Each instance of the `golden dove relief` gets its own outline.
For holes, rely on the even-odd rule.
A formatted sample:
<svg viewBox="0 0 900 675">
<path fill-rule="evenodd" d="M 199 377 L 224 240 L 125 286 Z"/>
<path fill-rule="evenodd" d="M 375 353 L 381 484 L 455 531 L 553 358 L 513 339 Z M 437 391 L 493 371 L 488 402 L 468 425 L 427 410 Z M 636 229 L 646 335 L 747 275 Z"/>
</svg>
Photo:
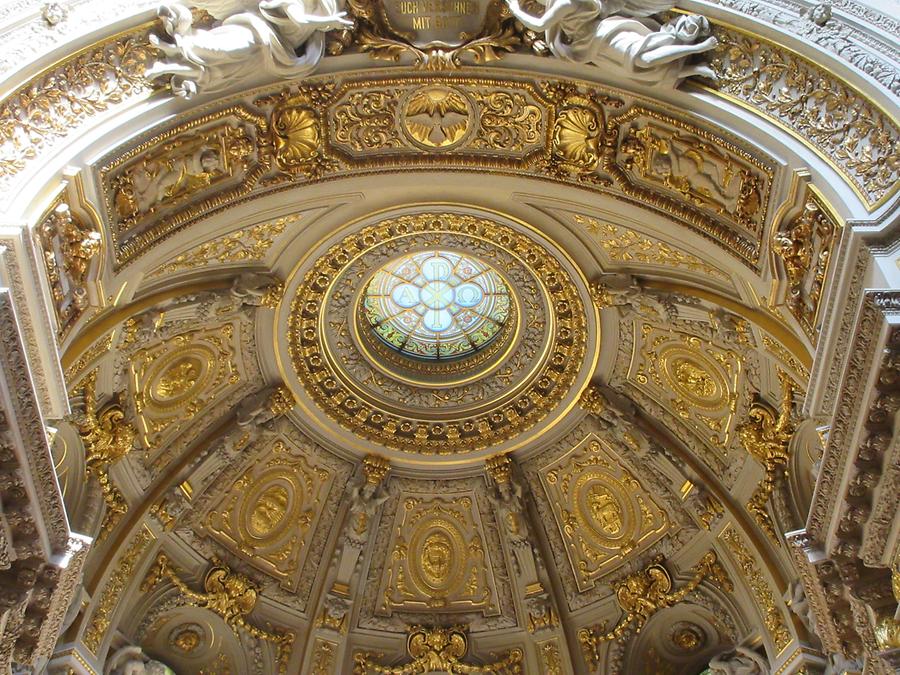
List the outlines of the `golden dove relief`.
<svg viewBox="0 0 900 675">
<path fill-rule="evenodd" d="M 235 333 L 241 329 L 231 322 L 212 327 L 183 333 L 136 352 L 131 363 L 131 375 L 134 400 L 142 441 L 151 451 L 162 448 L 172 439 L 202 410 L 213 404 L 242 380 L 236 357 Z"/>
<path fill-rule="evenodd" d="M 480 611 L 485 617 L 499 614 L 494 576 L 474 491 L 436 496 L 402 494 L 389 546 L 390 555 L 384 572 L 376 614 L 390 616 L 394 611 L 415 612 L 449 612 Z"/>
<path fill-rule="evenodd" d="M 278 438 L 267 453 L 252 463 L 204 518 L 201 530 L 231 551 L 247 560 L 256 567 L 280 580 L 285 589 L 295 590 L 305 557 L 308 539 L 318 523 L 324 499 L 330 488 L 332 476 L 329 471 L 313 465 L 303 452 Z"/>
<path fill-rule="evenodd" d="M 336 94 L 332 103 L 333 128 L 329 140 L 331 147 L 355 163 L 371 164 L 397 155 L 415 153 L 414 161 L 432 161 L 445 154 L 457 156 L 495 158 L 500 152 L 505 163 L 518 161 L 546 147 L 545 121 L 547 104 L 532 86 L 518 82 L 491 83 L 469 79 L 405 78 L 401 80 L 351 81 L 346 83 Z M 431 159 L 420 155 L 424 149 Z"/>
<path fill-rule="evenodd" d="M 550 503 L 554 505 L 553 511 L 579 591 L 584 591 L 594 587 L 598 579 L 622 561 L 624 556 L 639 553 L 660 539 L 670 527 L 670 520 L 635 476 L 603 441 L 591 435 L 574 449 L 540 471 L 541 482 Z"/>
<path fill-rule="evenodd" d="M 720 459 L 724 460 L 733 436 L 744 361 L 737 352 L 720 346 L 710 340 L 691 334 L 660 327 L 649 323 L 638 324 L 638 342 L 629 370 L 628 380 L 670 411 L 679 421 L 695 430 Z"/>
</svg>

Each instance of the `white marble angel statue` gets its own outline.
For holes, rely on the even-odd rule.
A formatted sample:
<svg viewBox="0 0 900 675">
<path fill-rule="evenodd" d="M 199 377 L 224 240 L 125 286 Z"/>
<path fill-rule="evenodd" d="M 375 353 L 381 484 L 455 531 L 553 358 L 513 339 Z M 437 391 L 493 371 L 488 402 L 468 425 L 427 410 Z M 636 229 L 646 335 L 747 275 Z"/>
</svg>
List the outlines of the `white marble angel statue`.
<svg viewBox="0 0 900 675">
<path fill-rule="evenodd" d="M 696 75 L 714 77 L 712 70 L 703 63 L 688 63 L 689 57 L 713 49 L 718 42 L 711 36 L 707 18 L 695 15 L 684 15 L 663 25 L 649 17 L 673 7 L 673 0 L 538 0 L 547 7 L 540 17 L 524 12 L 518 0 L 507 0 L 510 11 L 526 28 L 545 33 L 547 43 L 555 56 L 576 62 L 621 68 L 629 78 L 645 84 L 664 84 L 673 86 L 685 78 Z"/>
<path fill-rule="evenodd" d="M 187 98 L 199 92 L 208 93 L 226 89 L 237 81 L 253 76 L 267 75 L 286 79 L 303 77 L 311 73 L 323 56 L 325 45 L 324 32 L 353 25 L 341 9 L 344 0 L 199 0 L 196 6 L 209 12 L 218 22 L 209 29 L 195 27 L 190 9 L 181 3 L 165 3 L 157 11 L 171 42 L 152 35 L 151 40 L 165 58 L 151 66 L 146 73 L 149 79 L 168 79 L 174 93 Z"/>
</svg>

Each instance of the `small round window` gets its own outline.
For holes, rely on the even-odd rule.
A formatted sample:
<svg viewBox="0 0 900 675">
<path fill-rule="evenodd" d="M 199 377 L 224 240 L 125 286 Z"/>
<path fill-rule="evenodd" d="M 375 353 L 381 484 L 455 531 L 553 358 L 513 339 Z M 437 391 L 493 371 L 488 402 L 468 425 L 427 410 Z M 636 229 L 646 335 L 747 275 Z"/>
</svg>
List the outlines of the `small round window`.
<svg viewBox="0 0 900 675">
<path fill-rule="evenodd" d="M 394 260 L 377 270 L 364 292 L 363 309 L 366 319 L 381 340 L 400 353 L 419 358 L 442 359 L 462 357 L 483 348 L 497 336 L 510 313 L 509 291 L 501 276 L 485 263 L 470 256 L 443 250 L 434 250 L 410 254 Z"/>
</svg>

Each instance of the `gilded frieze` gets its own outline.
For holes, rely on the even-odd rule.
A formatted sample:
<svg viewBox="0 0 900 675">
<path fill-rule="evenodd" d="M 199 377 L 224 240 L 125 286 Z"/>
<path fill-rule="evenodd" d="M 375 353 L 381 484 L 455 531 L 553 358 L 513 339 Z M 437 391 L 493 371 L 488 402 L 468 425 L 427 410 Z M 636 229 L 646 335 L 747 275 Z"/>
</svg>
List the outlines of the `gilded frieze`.
<svg viewBox="0 0 900 675">
<path fill-rule="evenodd" d="M 469 492 L 433 496 L 403 494 L 389 545 L 390 557 L 383 574 L 378 614 L 389 616 L 395 611 L 425 613 L 430 612 L 479 612 L 485 616 L 499 614 L 494 578 L 475 494 Z"/>
<path fill-rule="evenodd" d="M 309 534 L 315 529 L 332 481 L 332 474 L 324 468 L 312 465 L 300 450 L 279 439 L 274 442 L 268 453 L 256 459 L 227 491 L 224 497 L 205 517 L 202 528 L 214 539 L 236 554 L 246 558 L 253 565 L 279 579 L 288 590 L 295 590 L 299 570 L 303 567 Z"/>
<path fill-rule="evenodd" d="M 616 198 L 664 212 L 715 241 L 745 263 L 757 264 L 760 236 L 774 172 L 773 165 L 731 140 L 706 132 L 694 122 L 658 112 L 645 105 L 625 105 L 630 96 L 564 80 L 537 82 L 521 78 L 472 77 L 458 73 L 415 72 L 384 78 L 307 79 L 300 85 L 255 99 L 255 109 L 234 106 L 170 128 L 101 167 L 108 214 L 112 221 L 117 266 L 126 264 L 162 238 L 191 222 L 247 195 L 298 182 L 308 182 L 375 170 L 421 168 L 461 168 L 520 174 L 541 180 L 561 181 L 609 193 Z"/>
<path fill-rule="evenodd" d="M 896 161 L 900 148 L 900 126 L 876 104 L 864 98 L 848 84 L 819 65 L 763 38 L 718 26 L 714 31 L 719 43 L 710 64 L 717 76 L 716 94 L 735 99 L 790 130 L 808 146 L 831 162 L 867 204 L 870 211 L 895 194 L 900 184 L 900 166 Z"/>
<path fill-rule="evenodd" d="M 131 375 L 135 405 L 143 443 L 151 450 L 162 448 L 202 410 L 213 404 L 242 380 L 237 361 L 240 349 L 235 344 L 236 333 L 241 330 L 230 322 L 216 326 L 183 333 L 136 352 L 131 363 Z"/>
<path fill-rule="evenodd" d="M 101 176 L 107 198 L 106 206 L 118 264 L 122 264 L 136 255 L 148 243 L 166 235 L 171 230 L 196 215 L 248 193 L 266 171 L 269 160 L 267 153 L 259 148 L 268 126 L 267 120 L 243 107 L 237 106 L 180 125 L 163 132 L 102 166 Z"/>
<path fill-rule="evenodd" d="M 659 539 L 670 527 L 668 517 L 634 475 L 608 447 L 596 437 L 589 437 L 570 452 L 540 471 L 541 483 L 554 510 L 554 516 L 565 543 L 567 556 L 580 591 L 592 588 L 599 578 L 627 556 L 645 549 Z"/>
<path fill-rule="evenodd" d="M 469 162 L 500 162 L 510 166 L 545 151 L 547 146 L 547 103 L 533 86 L 525 82 L 509 81 L 502 87 L 491 81 L 466 78 L 446 79 L 413 77 L 400 80 L 349 81 L 335 93 L 331 106 L 329 143 L 332 150 L 354 165 L 363 166 L 391 163 L 393 158 L 404 157 L 406 162 L 434 164 L 459 162 L 462 156 Z"/>
<path fill-rule="evenodd" d="M 679 196 L 715 217 L 724 218 L 747 231 L 750 236 L 758 240 L 765 220 L 773 170 L 749 153 L 717 136 L 691 128 L 675 118 L 639 108 L 633 108 L 616 120 L 620 123 L 617 163 L 632 181 L 673 196 Z"/>
<path fill-rule="evenodd" d="M 178 255 L 170 261 L 153 270 L 147 277 L 159 277 L 175 272 L 192 270 L 212 264 L 226 265 L 230 264 L 243 265 L 262 261 L 279 236 L 302 220 L 301 213 L 287 216 L 249 226 L 200 244 Z"/>
<path fill-rule="evenodd" d="M 681 422 L 694 430 L 720 458 L 724 459 L 733 435 L 744 360 L 738 353 L 704 337 L 644 323 L 639 325 L 636 348 L 629 371 L 628 380 L 668 408 Z"/>
</svg>

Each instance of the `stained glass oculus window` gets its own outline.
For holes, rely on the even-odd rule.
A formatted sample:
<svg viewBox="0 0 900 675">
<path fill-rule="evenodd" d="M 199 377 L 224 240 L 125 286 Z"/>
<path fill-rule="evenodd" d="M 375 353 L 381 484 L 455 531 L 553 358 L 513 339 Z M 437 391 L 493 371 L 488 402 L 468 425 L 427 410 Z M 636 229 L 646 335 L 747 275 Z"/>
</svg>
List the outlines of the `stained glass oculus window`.
<svg viewBox="0 0 900 675">
<path fill-rule="evenodd" d="M 376 271 L 364 292 L 363 307 L 365 318 L 382 341 L 401 353 L 417 358 L 442 359 L 462 357 L 483 348 L 497 336 L 510 314 L 510 291 L 501 276 L 485 263 L 468 255 L 442 250 L 433 250 L 406 255 L 391 261 Z"/>
</svg>

